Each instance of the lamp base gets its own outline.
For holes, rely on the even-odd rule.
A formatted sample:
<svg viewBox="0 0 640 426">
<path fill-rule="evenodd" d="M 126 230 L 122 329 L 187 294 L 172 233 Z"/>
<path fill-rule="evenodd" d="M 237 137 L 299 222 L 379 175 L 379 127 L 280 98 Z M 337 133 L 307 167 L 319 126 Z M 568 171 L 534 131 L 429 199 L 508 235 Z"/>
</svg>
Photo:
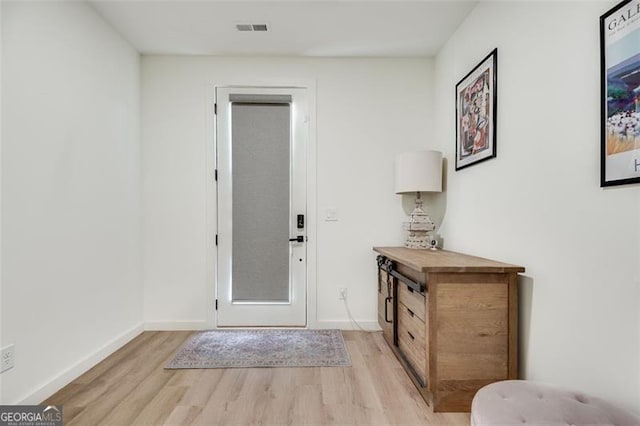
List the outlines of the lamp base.
<svg viewBox="0 0 640 426">
<path fill-rule="evenodd" d="M 404 229 L 408 231 L 408 234 L 405 241 L 405 247 L 413 249 L 425 249 L 432 248 L 432 240 L 429 235 L 435 228 L 435 224 L 422 208 L 422 200 L 418 191 L 415 202 L 415 207 L 409 218 L 409 222 L 404 222 Z"/>
<path fill-rule="evenodd" d="M 418 249 L 426 249 L 431 248 L 431 239 L 429 236 L 427 231 L 410 231 L 406 238 L 405 243 L 405 248 Z"/>
</svg>

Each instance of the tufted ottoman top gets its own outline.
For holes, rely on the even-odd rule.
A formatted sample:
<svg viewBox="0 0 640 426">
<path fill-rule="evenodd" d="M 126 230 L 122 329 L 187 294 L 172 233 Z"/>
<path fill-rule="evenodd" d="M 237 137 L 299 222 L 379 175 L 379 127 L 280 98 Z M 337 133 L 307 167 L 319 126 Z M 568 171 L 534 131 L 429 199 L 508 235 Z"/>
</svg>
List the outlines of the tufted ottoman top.
<svg viewBox="0 0 640 426">
<path fill-rule="evenodd" d="M 493 383 L 480 389 L 473 399 L 471 411 L 471 424 L 475 426 L 494 425 L 599 425 L 636 426 L 640 425 L 640 418 L 616 407 L 606 401 L 577 392 L 539 383 L 517 380 L 510 380 Z"/>
</svg>

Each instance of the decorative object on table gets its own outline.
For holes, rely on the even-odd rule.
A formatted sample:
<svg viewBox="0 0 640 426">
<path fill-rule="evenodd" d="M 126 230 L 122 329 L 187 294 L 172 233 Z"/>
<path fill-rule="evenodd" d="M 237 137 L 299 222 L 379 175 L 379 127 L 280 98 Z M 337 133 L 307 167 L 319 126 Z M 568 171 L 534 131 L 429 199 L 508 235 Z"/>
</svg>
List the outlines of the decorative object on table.
<svg viewBox="0 0 640 426">
<path fill-rule="evenodd" d="M 640 183 L 640 18 L 640 0 L 625 0 L 600 17 L 601 93 L 601 187 L 636 183 Z"/>
<path fill-rule="evenodd" d="M 431 248 L 429 233 L 435 229 L 435 224 L 423 209 L 423 201 L 421 197 L 421 192 L 442 192 L 442 152 L 428 150 L 408 152 L 397 155 L 395 161 L 395 194 L 416 193 L 415 207 L 408 220 L 402 225 L 408 233 L 405 243 L 405 247 L 417 249 Z"/>
<path fill-rule="evenodd" d="M 438 248 L 438 241 L 436 235 L 432 234 L 429 238 L 429 245 L 431 250 L 437 250 Z"/>
<path fill-rule="evenodd" d="M 263 329 L 261 330 L 214 330 L 199 332 L 192 336 L 165 368 L 170 369 L 231 368 L 271 367 L 346 367 L 352 364 L 340 330 L 297 330 Z"/>
<path fill-rule="evenodd" d="M 486 57 L 456 85 L 456 156 L 455 167 L 456 171 L 485 160 L 496 157 L 496 127 L 497 105 L 497 49 L 495 49 Z"/>
</svg>

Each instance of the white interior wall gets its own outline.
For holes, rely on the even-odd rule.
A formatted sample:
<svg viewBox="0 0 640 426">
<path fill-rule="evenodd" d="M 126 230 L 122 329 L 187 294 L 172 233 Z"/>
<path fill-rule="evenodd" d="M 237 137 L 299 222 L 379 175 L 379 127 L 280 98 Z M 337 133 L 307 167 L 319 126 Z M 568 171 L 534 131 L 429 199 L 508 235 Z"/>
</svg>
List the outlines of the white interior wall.
<svg viewBox="0 0 640 426">
<path fill-rule="evenodd" d="M 639 185 L 603 189 L 599 188 L 600 130 L 600 77 L 598 17 L 612 6 L 613 2 L 481 2 L 440 52 L 435 63 L 435 106 L 436 142 L 449 159 L 447 172 L 446 213 L 440 232 L 445 236 L 447 248 L 518 264 L 527 267 L 521 295 L 521 373 L 525 378 L 550 382 L 599 395 L 636 411 L 640 408 L 639 329 L 640 275 Z M 455 115 L 454 87 L 457 82 L 496 46 L 498 50 L 498 93 L 497 158 L 456 172 L 454 167 Z"/>
<path fill-rule="evenodd" d="M 15 368 L 2 373 L 1 404 L 38 403 L 142 330 L 141 219 L 139 122 L 139 54 L 119 36 L 84 2 L 3 2 L 2 27 L 2 229 L 2 270 L 1 345 L 15 344 Z"/>
<path fill-rule="evenodd" d="M 2 18 L 3 2 L 0 1 L 0 321 L 2 318 L 2 292 L 3 294 L 2 285 L 2 208 L 2 132 L 2 89 L 2 55 L 3 57 L 2 50 L 2 22 L 3 22 Z M 2 395 L 3 383 L 3 375 L 0 373 L 0 402 L 3 401 Z M 2 346 L 3 339 L 2 336 L 2 327 L 0 323 L 0 349 Z"/>
<path fill-rule="evenodd" d="M 319 59 L 184 57 L 142 56 L 142 90 L 145 319 L 152 328 L 210 327 L 213 313 L 213 278 L 208 271 L 215 260 L 206 256 L 213 243 L 213 229 L 207 229 L 207 152 L 213 145 L 212 87 L 216 84 L 296 84 L 301 81 L 315 83 L 317 100 L 315 122 L 316 131 L 317 191 L 317 221 L 317 291 L 313 308 L 318 317 L 309 319 L 314 326 L 351 328 L 346 311 L 338 296 L 339 287 L 348 287 L 350 308 L 355 318 L 372 327 L 376 327 L 376 270 L 372 245 L 399 244 L 402 240 L 401 222 L 404 218 L 401 199 L 393 193 L 393 155 L 404 150 L 428 147 L 432 126 L 432 61 L 428 59 Z M 338 222 L 323 221 L 327 207 L 338 209 Z"/>
</svg>

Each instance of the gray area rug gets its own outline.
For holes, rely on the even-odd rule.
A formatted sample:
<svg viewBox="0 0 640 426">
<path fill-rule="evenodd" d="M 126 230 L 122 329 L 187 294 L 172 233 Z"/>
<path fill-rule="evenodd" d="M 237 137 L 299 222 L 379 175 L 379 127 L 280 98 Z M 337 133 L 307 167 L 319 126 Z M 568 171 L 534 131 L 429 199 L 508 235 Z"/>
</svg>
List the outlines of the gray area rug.
<svg viewBox="0 0 640 426">
<path fill-rule="evenodd" d="M 352 364 L 340 330 L 270 330 L 214 330 L 197 333 L 183 346 L 174 358 L 165 368 L 171 369 L 228 368 L 275 367 L 344 367 Z"/>
</svg>

